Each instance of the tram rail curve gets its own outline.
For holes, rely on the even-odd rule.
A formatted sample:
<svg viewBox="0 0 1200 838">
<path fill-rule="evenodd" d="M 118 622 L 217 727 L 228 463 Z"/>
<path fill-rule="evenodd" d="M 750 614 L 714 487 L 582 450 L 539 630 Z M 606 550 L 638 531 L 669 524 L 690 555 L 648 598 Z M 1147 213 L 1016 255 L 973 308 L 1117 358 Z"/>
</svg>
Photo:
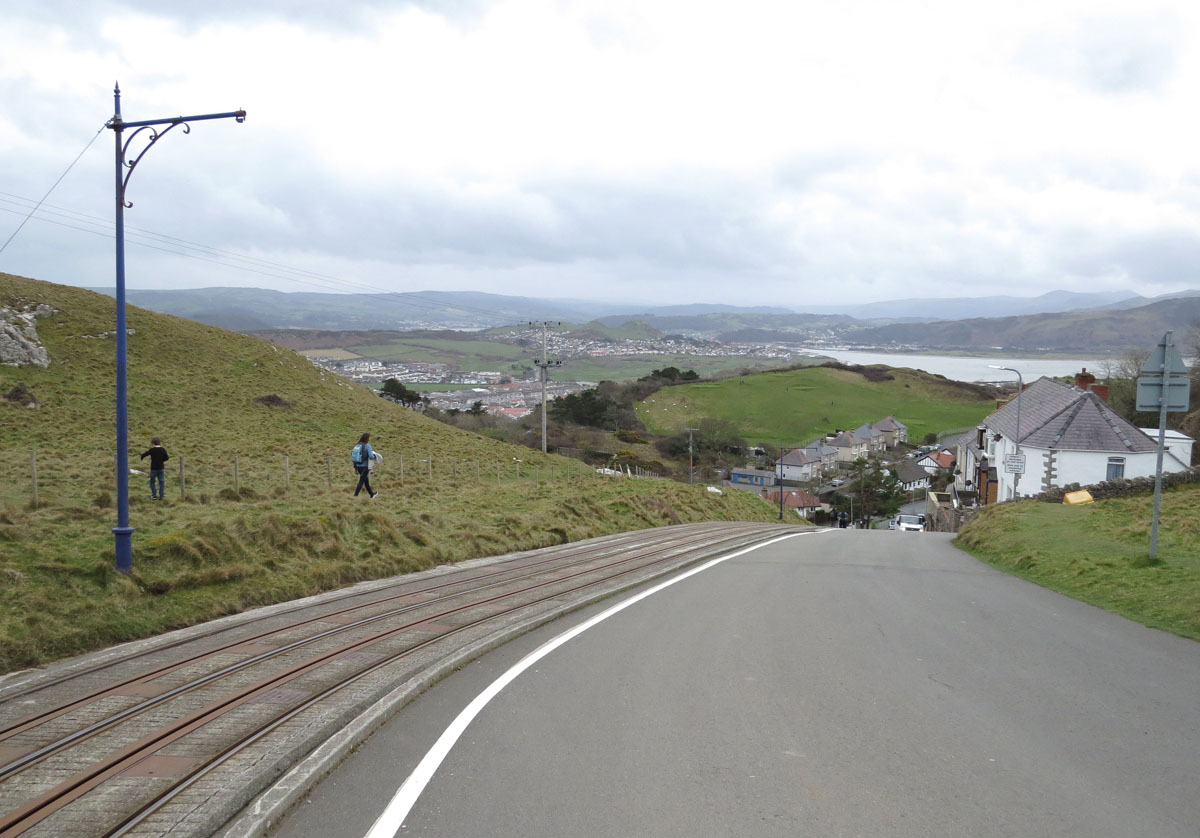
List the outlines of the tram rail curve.
<svg viewBox="0 0 1200 838">
<path fill-rule="evenodd" d="M 399 577 L 365 591 L 343 592 L 216 627 L 43 677 L 36 675 L 0 686 L 0 836 L 210 836 L 284 772 L 370 708 L 386 705 L 390 712 L 453 667 L 518 634 L 587 603 L 693 563 L 792 532 L 796 529 L 766 524 L 696 524 L 660 528 L 536 550 L 440 572 Z M 236 822 L 234 833 L 251 834 L 296 793 L 295 786 Z"/>
</svg>

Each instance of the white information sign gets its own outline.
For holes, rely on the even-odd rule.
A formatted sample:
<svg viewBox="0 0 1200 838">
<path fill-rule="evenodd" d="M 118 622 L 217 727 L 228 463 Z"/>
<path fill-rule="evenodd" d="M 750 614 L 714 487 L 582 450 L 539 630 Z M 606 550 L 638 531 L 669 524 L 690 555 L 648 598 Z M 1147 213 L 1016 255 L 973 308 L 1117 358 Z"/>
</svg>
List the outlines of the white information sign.
<svg viewBox="0 0 1200 838">
<path fill-rule="evenodd" d="M 1005 457 L 1004 462 L 1005 472 L 1011 474 L 1025 474 L 1025 469 L 1026 459 L 1025 455 L 1010 454 Z"/>
</svg>

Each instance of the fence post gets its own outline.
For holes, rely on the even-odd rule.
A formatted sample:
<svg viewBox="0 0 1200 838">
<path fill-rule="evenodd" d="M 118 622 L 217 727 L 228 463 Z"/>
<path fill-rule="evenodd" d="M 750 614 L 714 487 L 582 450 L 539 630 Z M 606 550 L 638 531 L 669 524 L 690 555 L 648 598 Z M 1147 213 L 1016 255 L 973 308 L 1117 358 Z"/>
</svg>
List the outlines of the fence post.
<svg viewBox="0 0 1200 838">
<path fill-rule="evenodd" d="M 285 490 L 290 491 L 290 461 L 289 456 L 285 454 L 284 459 L 285 486 Z"/>
<path fill-rule="evenodd" d="M 332 476 L 331 457 L 327 455 L 327 490 L 332 490 Z"/>
<path fill-rule="evenodd" d="M 234 486 L 235 494 L 240 494 L 239 471 L 239 458 L 236 453 L 234 457 L 233 472 Z"/>
<path fill-rule="evenodd" d="M 186 499 L 186 488 L 185 477 L 184 460 L 181 456 L 178 463 L 179 473 L 179 482 L 181 494 L 181 499 Z"/>
<path fill-rule="evenodd" d="M 32 505 L 35 510 L 38 506 L 38 479 L 37 474 L 36 451 L 31 451 L 31 458 L 32 486 Z"/>
</svg>

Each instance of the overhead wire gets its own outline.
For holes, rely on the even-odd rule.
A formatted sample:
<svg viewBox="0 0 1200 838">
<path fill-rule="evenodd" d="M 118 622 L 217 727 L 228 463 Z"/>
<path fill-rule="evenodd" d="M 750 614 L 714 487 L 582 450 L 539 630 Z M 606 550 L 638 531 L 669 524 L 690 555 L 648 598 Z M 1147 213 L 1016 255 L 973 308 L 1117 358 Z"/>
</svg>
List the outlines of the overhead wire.
<svg viewBox="0 0 1200 838">
<path fill-rule="evenodd" d="M 320 273 L 230 251 L 172 236 L 126 225 L 126 238 L 133 244 L 171 254 L 195 259 L 254 274 L 310 286 L 433 311 L 453 310 L 468 314 L 495 317 L 495 311 L 455 302 L 436 302 L 415 295 L 421 292 L 395 292 L 362 282 Z M 102 236 L 113 236 L 115 224 L 105 219 L 54 205 L 44 205 L 44 198 L 31 209 L 26 217 L 63 227 Z M 20 207 L 34 203 L 33 199 L 0 190 L 0 202 Z M 0 211 L 23 215 L 21 211 L 0 206 Z M 47 214 L 66 220 L 56 221 Z M 92 225 L 83 228 L 77 224 Z M 187 250 L 199 251 L 201 255 Z"/>
<path fill-rule="evenodd" d="M 108 124 L 102 125 L 79 153 L 31 210 L 0 248 L 0 254 L 4 251 L 42 204 L 67 175 Z"/>
</svg>

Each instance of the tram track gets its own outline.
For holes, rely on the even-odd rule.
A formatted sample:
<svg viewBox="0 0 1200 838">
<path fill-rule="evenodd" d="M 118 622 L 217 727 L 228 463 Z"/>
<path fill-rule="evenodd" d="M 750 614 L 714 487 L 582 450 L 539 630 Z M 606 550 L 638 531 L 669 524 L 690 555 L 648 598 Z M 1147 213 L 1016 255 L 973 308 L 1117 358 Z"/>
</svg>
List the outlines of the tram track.
<svg viewBox="0 0 1200 838">
<path fill-rule="evenodd" d="M 175 833 L 158 813 L 189 795 L 201 780 L 239 758 L 240 754 L 338 694 L 389 668 L 418 671 L 456 642 L 456 638 L 494 630 L 499 623 L 570 601 L 585 602 L 649 576 L 716 554 L 778 536 L 781 528 L 737 524 L 652 531 L 637 538 L 554 551 L 535 559 L 389 594 L 352 607 L 328 610 L 268 631 L 253 632 L 209 650 L 52 708 L 0 730 L 0 745 L 29 736 L 41 725 L 62 722 L 92 703 L 127 694 L 135 681 L 148 693 L 156 680 L 214 660 L 241 646 L 248 657 L 177 684 L 14 758 L 0 768 L 0 830 L 0 837 L 68 834 L 84 836 Z M 257 645 L 324 623 L 324 627 L 271 649 L 255 651 Z M 14 807 L 5 786 L 23 788 L 26 796 Z M 352 612 L 383 607 L 381 612 L 355 618 Z M 79 818 L 79 812 L 105 811 L 104 817 Z M 119 795 L 105 791 L 114 783 L 122 787 Z M 344 623 L 328 629 L 331 617 Z M 114 796 L 123 802 L 113 810 Z"/>
</svg>

